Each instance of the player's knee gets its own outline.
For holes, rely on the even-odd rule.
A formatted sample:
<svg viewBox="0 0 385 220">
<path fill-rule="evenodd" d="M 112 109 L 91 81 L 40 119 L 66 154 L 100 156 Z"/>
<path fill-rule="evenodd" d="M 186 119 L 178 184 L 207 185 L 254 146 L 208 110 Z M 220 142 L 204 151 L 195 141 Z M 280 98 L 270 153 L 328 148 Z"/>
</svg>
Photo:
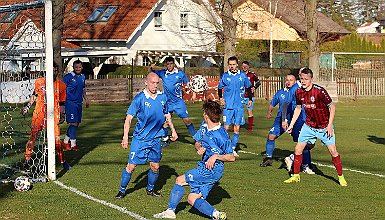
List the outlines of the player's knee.
<svg viewBox="0 0 385 220">
<path fill-rule="evenodd" d="M 186 125 L 190 125 L 192 123 L 190 119 L 188 118 L 184 118 L 182 119 L 185 124 Z"/>
<path fill-rule="evenodd" d="M 191 193 L 188 195 L 187 202 L 192 206 L 193 206 L 196 200 L 197 199 L 201 197 L 201 195 L 199 194 Z"/>
<path fill-rule="evenodd" d="M 133 173 L 136 167 L 136 165 L 132 164 L 128 164 L 127 163 L 126 170 L 128 173 Z"/>
<path fill-rule="evenodd" d="M 72 123 L 68 123 L 71 125 L 77 127 L 79 126 L 79 123 L 74 123 L 76 122 Z"/>
<path fill-rule="evenodd" d="M 177 176 L 175 183 L 179 185 L 183 185 L 185 181 L 185 179 L 183 175 L 178 177 Z"/>
<path fill-rule="evenodd" d="M 159 164 L 150 164 L 150 168 L 154 173 L 158 173 L 159 171 Z"/>
<path fill-rule="evenodd" d="M 276 138 L 276 136 L 272 134 L 269 134 L 268 136 L 268 140 L 275 140 Z"/>
</svg>

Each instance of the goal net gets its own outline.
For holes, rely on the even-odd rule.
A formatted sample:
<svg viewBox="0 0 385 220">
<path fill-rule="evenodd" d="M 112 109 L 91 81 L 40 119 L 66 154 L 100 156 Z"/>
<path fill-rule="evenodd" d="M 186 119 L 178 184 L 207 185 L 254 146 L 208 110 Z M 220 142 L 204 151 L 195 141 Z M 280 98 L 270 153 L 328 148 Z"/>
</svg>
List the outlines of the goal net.
<svg viewBox="0 0 385 220">
<path fill-rule="evenodd" d="M 320 76 L 321 80 L 331 80 L 337 82 L 338 94 L 340 96 L 385 96 L 385 53 L 359 53 L 333 52 L 335 53 L 325 54 L 321 58 L 321 67 Z"/>
<path fill-rule="evenodd" d="M 35 80 L 40 77 L 45 77 L 45 47 L 44 26 L 45 22 L 44 9 L 44 1 L 18 1 L 19 3 L 13 5 L 14 1 L 2 0 L 0 4 L 0 97 L 1 104 L 0 109 L 0 181 L 4 183 L 14 180 L 18 176 L 22 175 L 30 177 L 35 182 L 45 180 L 47 175 L 47 147 L 46 128 L 40 129 L 39 124 L 46 123 L 45 111 L 40 109 L 36 108 L 37 104 L 32 105 L 27 113 L 23 115 L 21 110 L 28 105 L 31 96 L 34 91 Z M 32 119 L 33 111 L 39 116 Z M 29 141 L 31 136 L 34 136 L 33 141 Z"/>
</svg>

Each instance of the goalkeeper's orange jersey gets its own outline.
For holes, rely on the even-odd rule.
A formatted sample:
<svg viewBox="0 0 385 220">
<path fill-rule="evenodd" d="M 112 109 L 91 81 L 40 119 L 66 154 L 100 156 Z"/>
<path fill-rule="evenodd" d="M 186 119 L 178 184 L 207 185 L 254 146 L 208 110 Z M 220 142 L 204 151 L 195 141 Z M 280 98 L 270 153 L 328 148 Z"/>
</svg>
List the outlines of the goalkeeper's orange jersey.
<svg viewBox="0 0 385 220">
<path fill-rule="evenodd" d="M 34 94 L 37 96 L 35 109 L 33 114 L 32 121 L 31 125 L 33 130 L 38 131 L 36 130 L 41 130 L 45 128 L 46 120 L 46 89 L 45 78 L 38 78 L 35 82 Z M 65 102 L 66 98 L 66 85 L 62 81 L 58 79 L 54 81 L 54 112 L 55 124 L 56 126 L 60 119 L 60 109 L 59 102 Z M 55 135 L 58 131 L 60 136 L 60 130 L 55 127 Z"/>
</svg>

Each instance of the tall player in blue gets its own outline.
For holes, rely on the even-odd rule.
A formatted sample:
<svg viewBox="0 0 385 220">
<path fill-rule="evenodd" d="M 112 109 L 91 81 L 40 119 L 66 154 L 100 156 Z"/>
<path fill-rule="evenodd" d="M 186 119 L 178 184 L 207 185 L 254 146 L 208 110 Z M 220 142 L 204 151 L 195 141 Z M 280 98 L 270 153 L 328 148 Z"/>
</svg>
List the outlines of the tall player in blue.
<svg viewBox="0 0 385 220">
<path fill-rule="evenodd" d="M 65 106 L 66 116 L 66 120 L 69 125 L 63 143 L 64 147 L 68 150 L 72 150 L 77 151 L 79 150 L 76 143 L 76 132 L 77 128 L 81 122 L 82 114 L 82 109 L 83 99 L 85 100 L 87 109 L 89 106 L 89 100 L 87 99 L 85 87 L 85 76 L 82 72 L 83 68 L 83 64 L 81 60 L 77 60 L 73 62 L 73 72 L 68 73 L 64 76 L 62 81 L 66 84 L 66 99 Z"/>
<path fill-rule="evenodd" d="M 153 189 L 159 175 L 159 165 L 162 155 L 161 138 L 164 134 L 163 126 L 166 120 L 172 132 L 171 140 L 175 141 L 178 137 L 171 120 L 171 116 L 168 111 L 167 102 L 167 97 L 158 90 L 159 78 L 155 73 L 149 73 L 145 81 L 146 88 L 135 97 L 128 109 L 124 125 L 124 132 L 122 142 L 122 148 L 127 149 L 128 147 L 128 135 L 132 120 L 135 115 L 138 119 L 133 134 L 127 166 L 123 169 L 121 179 L 120 188 L 118 194 L 114 197 L 121 200 L 126 194 L 126 188 L 137 165 L 142 164 L 146 164 L 148 160 L 150 163 L 150 169 L 148 173 L 148 184 L 146 189 L 147 195 L 158 197 L 160 194 Z"/>
<path fill-rule="evenodd" d="M 160 213 L 154 215 L 155 218 L 162 218 L 175 219 L 176 217 L 175 211 L 184 194 L 184 186 L 190 186 L 191 188 L 187 200 L 187 202 L 199 211 L 213 219 L 220 220 L 226 219 L 226 213 L 220 212 L 207 202 L 207 196 L 212 188 L 222 177 L 224 170 L 224 162 L 231 162 L 236 161 L 233 152 L 232 145 L 227 132 L 219 123 L 222 111 L 221 107 L 216 101 L 208 100 L 203 105 L 203 112 L 204 122 L 194 137 L 198 141 L 195 145 L 198 154 L 202 156 L 202 160 L 198 162 L 198 167 L 195 168 L 178 177 L 170 194 L 168 205 L 168 209 Z"/>
<path fill-rule="evenodd" d="M 277 115 L 273 124 L 270 130 L 266 143 L 266 156 L 261 163 L 260 166 L 263 167 L 271 166 L 273 162 L 273 153 L 275 149 L 275 139 L 276 139 L 286 132 L 286 129 L 292 118 L 294 111 L 296 105 L 292 106 L 295 101 L 295 91 L 300 87 L 297 83 L 296 78 L 293 74 L 288 74 L 285 81 L 286 87 L 278 91 L 274 96 L 268 108 L 266 117 L 271 119 L 272 115 L 272 111 L 275 106 L 279 104 Z M 295 128 L 291 134 L 294 142 L 298 142 L 299 133 L 306 118 L 305 114 L 302 114 L 295 124 Z M 314 174 L 314 172 L 310 169 L 309 164 L 311 164 L 311 159 L 310 152 L 307 147 L 303 154 L 304 154 L 303 167 L 303 172 L 310 174 Z M 288 167 L 289 172 L 291 168 L 291 163 Z"/>
<path fill-rule="evenodd" d="M 164 87 L 164 93 L 166 94 L 167 98 L 168 109 L 171 114 L 174 112 L 182 119 L 188 130 L 191 135 L 194 136 L 196 132 L 192 122 L 189 118 L 188 111 L 183 99 L 182 95 L 183 84 L 188 84 L 188 79 L 186 75 L 182 70 L 178 70 L 175 66 L 175 61 L 173 57 L 166 57 L 165 60 L 166 65 L 166 69 L 158 70 L 153 70 L 154 64 L 150 66 L 149 71 L 155 73 L 162 79 Z M 165 130 L 166 137 L 168 133 L 168 128 L 166 125 Z"/>
<path fill-rule="evenodd" d="M 240 126 L 243 122 L 244 118 L 244 97 L 245 89 L 248 93 L 249 100 L 247 104 L 247 108 L 252 106 L 252 96 L 251 87 L 252 85 L 246 74 L 242 71 L 238 69 L 238 61 L 237 57 L 233 56 L 228 58 L 228 66 L 229 68 L 227 72 L 224 72 L 219 83 L 218 88 L 218 95 L 222 104 L 224 105 L 223 118 L 224 126 L 227 131 L 232 123 L 234 124 L 234 133 L 232 139 L 232 143 L 234 151 L 234 156 L 239 156 L 235 150 L 237 144 L 239 139 Z M 222 98 L 222 89 L 224 89 L 224 94 Z"/>
</svg>

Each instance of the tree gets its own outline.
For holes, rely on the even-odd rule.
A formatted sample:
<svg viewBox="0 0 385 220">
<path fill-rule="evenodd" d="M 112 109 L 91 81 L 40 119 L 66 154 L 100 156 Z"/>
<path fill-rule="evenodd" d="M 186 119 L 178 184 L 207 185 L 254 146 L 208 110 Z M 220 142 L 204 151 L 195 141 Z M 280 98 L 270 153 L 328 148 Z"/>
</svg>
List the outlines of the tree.
<svg viewBox="0 0 385 220">
<path fill-rule="evenodd" d="M 60 78 L 61 76 L 62 78 L 63 71 L 63 67 L 61 53 L 61 43 L 63 28 L 64 13 L 65 7 L 65 0 L 52 0 L 53 10 L 53 38 L 54 62 L 56 62 L 59 66 L 59 74 L 61 74 Z"/>
<path fill-rule="evenodd" d="M 309 43 L 309 68 L 312 69 L 313 73 L 313 77 L 315 81 L 318 79 L 319 72 L 320 66 L 319 67 L 320 49 L 320 40 L 318 28 L 317 13 L 316 6 L 317 8 L 317 1 L 315 0 L 305 0 L 305 13 L 307 25 L 307 39 Z"/>
</svg>

